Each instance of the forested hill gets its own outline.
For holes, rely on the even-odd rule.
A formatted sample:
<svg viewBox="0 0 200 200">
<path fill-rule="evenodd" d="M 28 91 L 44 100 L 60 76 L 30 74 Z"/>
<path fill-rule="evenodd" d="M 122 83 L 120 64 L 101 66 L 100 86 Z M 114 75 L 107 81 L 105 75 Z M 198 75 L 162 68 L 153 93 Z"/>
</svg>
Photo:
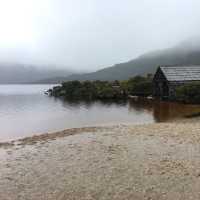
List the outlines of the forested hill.
<svg viewBox="0 0 200 200">
<path fill-rule="evenodd" d="M 156 69 L 159 65 L 182 65 L 189 64 L 187 65 L 194 64 L 200 64 L 200 40 L 188 40 L 172 48 L 148 53 L 141 56 L 128 62 L 115 65 L 111 67 L 105 68 L 96 72 L 79 75 L 71 75 L 64 80 L 123 80 L 127 79 L 136 75 L 144 75 L 150 73 L 154 73 Z"/>
<path fill-rule="evenodd" d="M 101 70 L 95 72 L 82 74 L 76 74 L 71 70 L 65 69 L 61 70 L 53 69 L 53 67 L 49 68 L 38 67 L 32 66 L 28 66 L 16 64 L 6 64 L 0 63 L 0 84 L 11 83 L 59 83 L 64 81 L 75 80 L 106 80 L 110 81 L 115 80 L 126 80 L 133 76 L 140 75 L 145 75 L 149 73 L 154 73 L 159 65 L 200 65 L 200 39 L 190 39 L 178 45 L 173 48 L 151 52 L 143 55 L 137 58 L 124 63 L 117 64 L 113 66 L 105 68 Z"/>
</svg>

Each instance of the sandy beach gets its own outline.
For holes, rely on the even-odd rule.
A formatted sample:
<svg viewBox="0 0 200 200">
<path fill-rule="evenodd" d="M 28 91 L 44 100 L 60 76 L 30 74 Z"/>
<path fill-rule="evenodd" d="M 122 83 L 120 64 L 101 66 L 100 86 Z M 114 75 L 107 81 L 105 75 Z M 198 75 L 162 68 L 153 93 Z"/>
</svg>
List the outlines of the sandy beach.
<svg viewBox="0 0 200 200">
<path fill-rule="evenodd" d="M 93 127 L 65 130 L 65 131 L 26 138 L 8 143 L 4 143 L 0 144 L 0 200 L 7 200 L 108 200 L 112 199 L 121 200 L 154 200 L 175 199 L 177 200 L 200 199 L 200 118 L 193 119 L 184 119 L 176 122 L 158 123 L 143 125 L 121 125 L 102 127 Z"/>
</svg>

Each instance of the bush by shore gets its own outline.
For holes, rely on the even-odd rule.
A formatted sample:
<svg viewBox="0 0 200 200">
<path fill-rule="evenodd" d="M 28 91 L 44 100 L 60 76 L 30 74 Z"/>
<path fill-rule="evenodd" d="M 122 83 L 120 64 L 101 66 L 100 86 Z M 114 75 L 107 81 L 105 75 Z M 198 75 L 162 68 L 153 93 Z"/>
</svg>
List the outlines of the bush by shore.
<svg viewBox="0 0 200 200">
<path fill-rule="evenodd" d="M 200 82 L 198 81 L 199 82 L 189 83 L 188 84 L 178 87 L 176 90 L 177 100 L 180 101 L 187 103 L 192 103 L 199 104 L 200 102 Z"/>
<path fill-rule="evenodd" d="M 117 81 L 117 80 L 113 82 L 105 81 L 82 81 L 84 82 L 76 81 L 72 81 L 64 82 L 59 86 L 54 87 L 54 88 L 49 90 L 48 92 L 51 96 L 58 97 L 72 98 L 79 99 L 123 99 L 128 97 L 128 95 L 147 96 L 152 95 L 152 81 L 151 77 L 145 77 L 137 76 L 135 77 L 130 79 L 126 81 Z"/>
</svg>

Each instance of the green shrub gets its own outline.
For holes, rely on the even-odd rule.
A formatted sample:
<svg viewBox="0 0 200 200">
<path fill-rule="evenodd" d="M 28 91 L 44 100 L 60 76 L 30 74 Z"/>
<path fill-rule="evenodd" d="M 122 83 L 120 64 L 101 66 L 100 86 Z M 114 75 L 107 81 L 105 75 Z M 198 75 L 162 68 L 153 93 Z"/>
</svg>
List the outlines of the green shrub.
<svg viewBox="0 0 200 200">
<path fill-rule="evenodd" d="M 52 89 L 51 92 L 52 95 L 58 97 L 62 97 L 80 99 L 121 99 L 125 98 L 130 94 L 132 95 L 147 96 L 152 94 L 152 82 L 150 78 L 146 77 L 137 76 L 135 77 L 130 79 L 126 81 L 120 81 L 122 82 L 115 80 L 114 82 L 104 81 L 82 81 L 84 82 L 76 81 L 72 81 L 64 82 L 61 86 L 57 86 Z"/>
<path fill-rule="evenodd" d="M 153 86 L 152 84 L 152 80 L 149 78 L 138 76 L 137 75 L 136 77 L 129 79 L 127 83 L 128 91 L 128 93 L 132 95 L 143 96 L 147 96 L 152 95 Z"/>
<path fill-rule="evenodd" d="M 200 103 L 200 82 L 195 82 L 193 83 L 189 83 L 185 85 L 181 86 L 176 89 L 176 94 L 177 100 L 182 101 L 186 103 Z"/>
</svg>

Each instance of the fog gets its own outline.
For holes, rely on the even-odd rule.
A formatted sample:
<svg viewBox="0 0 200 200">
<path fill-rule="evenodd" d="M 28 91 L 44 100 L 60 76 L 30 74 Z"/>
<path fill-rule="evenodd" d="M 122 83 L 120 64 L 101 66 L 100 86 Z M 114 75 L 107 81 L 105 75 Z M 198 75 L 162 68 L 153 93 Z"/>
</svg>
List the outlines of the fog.
<svg viewBox="0 0 200 200">
<path fill-rule="evenodd" d="M 15 1 L 11 0 L 0 0 L 0 62 L 6 62 L 30 64 L 44 66 L 68 67 L 77 70 L 88 70 L 93 71 L 117 63 L 127 61 L 149 51 L 171 47 L 184 40 L 192 37 L 196 37 L 199 33 L 200 10 L 200 0 L 108 0 L 24 0 Z"/>
</svg>

